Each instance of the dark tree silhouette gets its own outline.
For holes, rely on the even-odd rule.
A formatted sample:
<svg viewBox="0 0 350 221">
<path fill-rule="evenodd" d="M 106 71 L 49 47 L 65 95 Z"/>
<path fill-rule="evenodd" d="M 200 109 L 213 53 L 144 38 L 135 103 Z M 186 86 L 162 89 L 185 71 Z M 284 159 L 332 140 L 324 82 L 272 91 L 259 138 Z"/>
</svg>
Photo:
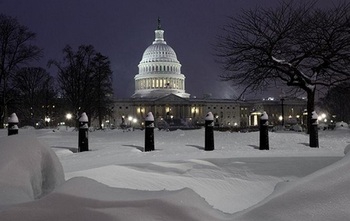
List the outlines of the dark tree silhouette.
<svg viewBox="0 0 350 221">
<path fill-rule="evenodd" d="M 27 68 L 21 68 L 16 74 L 14 78 L 14 82 L 16 82 L 15 88 L 17 93 L 17 99 L 18 103 L 17 108 L 19 113 L 22 118 L 21 124 L 26 124 L 34 126 L 36 122 L 42 121 L 45 117 L 49 117 L 53 120 L 52 112 L 55 107 L 56 95 L 57 95 L 54 86 L 54 80 L 52 76 L 44 69 L 39 67 L 31 67 Z"/>
<path fill-rule="evenodd" d="M 13 87 L 12 81 L 13 77 L 16 72 L 21 66 L 25 65 L 29 62 L 41 58 L 41 50 L 36 46 L 30 44 L 35 38 L 35 34 L 29 31 L 27 27 L 20 25 L 17 20 L 6 15 L 0 14 L 0 96 L 1 100 L 0 111 L 0 116 L 1 120 L 0 127 L 1 129 L 3 127 L 7 120 L 8 115 L 7 111 L 9 102 L 14 99 L 11 91 Z"/>
<path fill-rule="evenodd" d="M 323 109 L 327 110 L 328 114 L 335 115 L 335 119 L 339 121 L 343 121 L 349 123 L 350 121 L 350 103 L 348 102 L 347 102 L 350 96 L 350 84 L 349 82 L 345 82 L 343 83 L 338 85 L 331 88 L 327 93 L 321 100 L 321 105 Z M 331 115 L 331 119 L 333 119 Z"/>
<path fill-rule="evenodd" d="M 230 81 L 237 86 L 242 86 L 243 94 L 248 92 L 264 90 L 279 85 L 286 85 L 307 94 L 307 106 L 309 121 L 314 110 L 316 89 L 336 85 L 350 78 L 350 3 L 345 3 L 325 9 L 317 8 L 315 2 L 298 4 L 291 2 L 282 2 L 277 8 L 260 8 L 244 11 L 236 17 L 231 17 L 227 25 L 223 27 L 223 32 L 218 38 L 216 46 L 218 60 L 222 65 L 224 72 L 221 76 L 223 80 Z"/>
<path fill-rule="evenodd" d="M 93 77 L 92 81 L 94 90 L 93 89 L 94 95 L 93 95 L 96 99 L 96 103 L 97 109 L 93 113 L 94 116 L 96 116 L 99 122 L 99 126 L 102 130 L 102 121 L 105 116 L 111 115 L 111 107 L 113 103 L 113 99 L 112 76 L 112 72 L 110 68 L 110 62 L 108 58 L 99 53 L 97 53 L 93 61 Z"/>
<path fill-rule="evenodd" d="M 53 61 L 49 62 L 58 68 L 58 84 L 61 90 L 64 99 L 66 99 L 69 109 L 75 113 L 77 118 L 79 117 L 81 112 L 86 112 L 90 118 L 99 117 L 102 123 L 102 118 L 106 115 L 112 101 L 112 72 L 110 69 L 110 63 L 108 58 L 95 51 L 94 47 L 90 45 L 81 45 L 75 53 L 70 46 L 66 46 L 63 51 L 64 55 L 63 62 Z"/>
</svg>

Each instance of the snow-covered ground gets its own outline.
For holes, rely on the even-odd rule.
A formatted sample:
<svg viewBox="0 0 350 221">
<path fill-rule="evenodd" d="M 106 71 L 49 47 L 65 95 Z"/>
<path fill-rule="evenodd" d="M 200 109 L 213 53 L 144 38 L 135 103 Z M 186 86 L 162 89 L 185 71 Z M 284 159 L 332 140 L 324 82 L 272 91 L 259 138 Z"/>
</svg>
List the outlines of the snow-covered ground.
<svg viewBox="0 0 350 221">
<path fill-rule="evenodd" d="M 269 132 L 270 151 L 259 151 L 259 132 L 245 133 L 215 132 L 215 151 L 204 151 L 204 129 L 196 130 L 180 130 L 169 132 L 155 130 L 155 151 L 143 153 L 144 141 L 144 131 L 137 130 L 133 131 L 111 130 L 89 132 L 89 152 L 76 153 L 78 132 L 64 127 L 58 129 L 35 130 L 31 129 L 20 129 L 19 135 L 7 137 L 7 130 L 0 130 L 0 220 L 176 220 L 330 220 L 346 220 L 350 215 L 350 172 L 350 156 L 344 156 L 344 149 L 350 142 L 350 130 L 346 128 L 338 128 L 333 131 L 320 131 L 319 138 L 320 148 L 308 148 L 308 137 L 305 133 L 291 132 Z M 46 193 L 54 188 L 52 193 Z"/>
</svg>

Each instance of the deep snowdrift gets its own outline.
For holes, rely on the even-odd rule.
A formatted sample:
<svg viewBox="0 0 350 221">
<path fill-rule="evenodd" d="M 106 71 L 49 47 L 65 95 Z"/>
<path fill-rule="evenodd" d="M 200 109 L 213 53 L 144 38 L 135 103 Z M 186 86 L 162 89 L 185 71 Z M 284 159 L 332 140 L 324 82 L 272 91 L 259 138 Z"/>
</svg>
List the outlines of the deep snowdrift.
<svg viewBox="0 0 350 221">
<path fill-rule="evenodd" d="M 92 221 L 125 220 L 129 221 L 138 220 L 165 220 L 169 221 L 176 220 L 189 220 L 198 221 L 209 220 L 213 221 L 218 220 L 229 220 L 227 215 L 213 209 L 198 195 L 188 188 L 176 191 L 160 191 L 156 192 L 121 189 L 108 187 L 91 179 L 79 177 L 71 179 L 52 193 L 40 200 L 30 203 L 20 204 L 0 213 L 0 217 L 2 221 L 18 220 L 35 221 L 41 220 L 60 221 L 64 220 L 85 221 L 87 220 Z"/>
<path fill-rule="evenodd" d="M 350 214 L 350 193 L 349 189 L 350 185 L 350 154 L 347 154 L 343 159 L 327 167 L 305 177 L 298 181 L 293 182 L 277 186 L 276 190 L 269 197 L 253 207 L 241 212 L 235 216 L 234 220 L 250 221 L 263 220 L 275 221 L 286 220 L 310 221 L 314 220 L 335 221 L 349 220 Z"/>
<path fill-rule="evenodd" d="M 304 145 L 305 134 L 283 134 L 271 133 L 272 150 L 261 152 L 254 147 L 258 133 L 242 134 L 216 133 L 218 148 L 210 153 L 206 153 L 200 147 L 202 131 L 158 133 L 158 151 L 143 154 L 137 147 L 142 146 L 142 136 L 139 132 L 121 133 L 117 131 L 92 133 L 90 137 L 94 147 L 92 151 L 75 154 L 69 151 L 77 144 L 76 133 L 67 131 L 56 132 L 40 130 L 25 136 L 26 132 L 10 137 L 0 135 L 0 220 L 92 220 L 240 220 L 244 221 L 257 220 L 315 220 L 319 221 L 346 220 L 350 215 L 350 194 L 348 190 L 350 183 L 350 158 L 349 154 L 338 162 L 329 165 L 345 146 L 349 143 L 349 131 L 329 132 L 322 132 L 320 138 L 322 144 L 321 148 L 311 149 Z M 260 198 L 255 206 L 234 214 L 227 214 L 211 207 L 226 209 L 241 204 L 250 203 L 262 196 L 257 197 L 261 193 L 253 191 L 272 189 L 266 196 L 271 193 L 278 182 L 274 192 L 264 200 Z M 42 145 L 36 140 L 35 135 L 56 149 L 70 179 L 62 184 L 63 180 L 62 166 L 50 149 Z M 222 192 L 226 195 L 235 195 L 235 200 L 224 199 Z M 254 197 L 246 202 L 244 196 Z M 84 177 L 77 176 L 95 177 L 98 181 Z M 46 194 L 54 188 L 54 192 Z"/>
<path fill-rule="evenodd" d="M 64 176 L 63 169 L 55 153 L 49 148 L 40 143 L 34 136 L 13 135 L 6 137 L 2 137 L 0 143 L 0 208 L 12 204 L 30 201 L 42 197 L 64 182 Z"/>
</svg>

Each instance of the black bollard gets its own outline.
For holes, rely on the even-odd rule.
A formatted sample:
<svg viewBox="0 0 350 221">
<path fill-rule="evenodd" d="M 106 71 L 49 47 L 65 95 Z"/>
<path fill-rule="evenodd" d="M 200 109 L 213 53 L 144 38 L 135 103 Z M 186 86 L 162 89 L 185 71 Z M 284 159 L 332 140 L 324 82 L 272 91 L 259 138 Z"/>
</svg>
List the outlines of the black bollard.
<svg viewBox="0 0 350 221">
<path fill-rule="evenodd" d="M 205 118 L 205 151 L 210 151 L 214 150 L 214 117 L 212 113 L 213 112 L 208 112 Z"/>
<path fill-rule="evenodd" d="M 310 122 L 310 134 L 309 139 L 310 147 L 314 148 L 318 148 L 319 147 L 318 134 L 318 121 L 317 123 L 318 116 L 316 112 L 314 111 L 313 110 Z"/>
<path fill-rule="evenodd" d="M 88 118 L 85 112 L 83 113 L 82 113 L 79 119 L 79 131 L 78 148 L 78 152 L 80 152 L 89 151 L 88 142 Z"/>
<path fill-rule="evenodd" d="M 12 113 L 10 117 L 8 119 L 8 136 L 18 134 L 18 125 L 19 121 L 17 115 L 14 113 Z"/>
<path fill-rule="evenodd" d="M 264 111 L 260 118 L 260 142 L 259 149 L 262 150 L 269 150 L 269 146 L 268 129 L 268 116 L 266 112 Z"/>
<path fill-rule="evenodd" d="M 155 150 L 154 143 L 154 117 L 152 113 L 153 112 L 149 112 L 146 117 L 145 120 L 145 146 L 144 151 L 146 152 Z"/>
</svg>

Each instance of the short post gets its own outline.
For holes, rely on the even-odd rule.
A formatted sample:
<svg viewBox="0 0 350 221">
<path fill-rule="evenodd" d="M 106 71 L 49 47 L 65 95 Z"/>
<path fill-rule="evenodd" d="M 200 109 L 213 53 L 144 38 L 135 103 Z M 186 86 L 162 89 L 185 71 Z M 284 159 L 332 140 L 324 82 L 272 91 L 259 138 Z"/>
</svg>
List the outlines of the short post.
<svg viewBox="0 0 350 221">
<path fill-rule="evenodd" d="M 8 136 L 18 134 L 18 125 L 19 121 L 17 115 L 14 113 L 12 113 L 10 117 L 8 119 Z"/>
<path fill-rule="evenodd" d="M 269 150 L 269 146 L 268 131 L 268 116 L 266 112 L 264 111 L 260 118 L 260 142 L 259 149 L 262 150 Z"/>
<path fill-rule="evenodd" d="M 205 118 L 205 151 L 210 151 L 214 150 L 214 117 L 212 113 L 213 112 L 208 112 Z"/>
<path fill-rule="evenodd" d="M 319 147 L 318 134 L 318 121 L 317 123 L 318 116 L 316 112 L 314 111 L 313 110 L 310 122 L 310 132 L 309 139 L 310 147 L 314 148 L 318 148 Z"/>
<path fill-rule="evenodd" d="M 79 119 L 79 131 L 78 148 L 78 152 L 80 152 L 89 151 L 88 142 L 88 118 L 85 112 L 83 113 L 82 113 Z"/>
<path fill-rule="evenodd" d="M 146 117 L 145 120 L 145 146 L 144 151 L 146 152 L 155 150 L 154 143 L 154 117 L 152 113 L 153 112 L 149 112 Z"/>
</svg>

